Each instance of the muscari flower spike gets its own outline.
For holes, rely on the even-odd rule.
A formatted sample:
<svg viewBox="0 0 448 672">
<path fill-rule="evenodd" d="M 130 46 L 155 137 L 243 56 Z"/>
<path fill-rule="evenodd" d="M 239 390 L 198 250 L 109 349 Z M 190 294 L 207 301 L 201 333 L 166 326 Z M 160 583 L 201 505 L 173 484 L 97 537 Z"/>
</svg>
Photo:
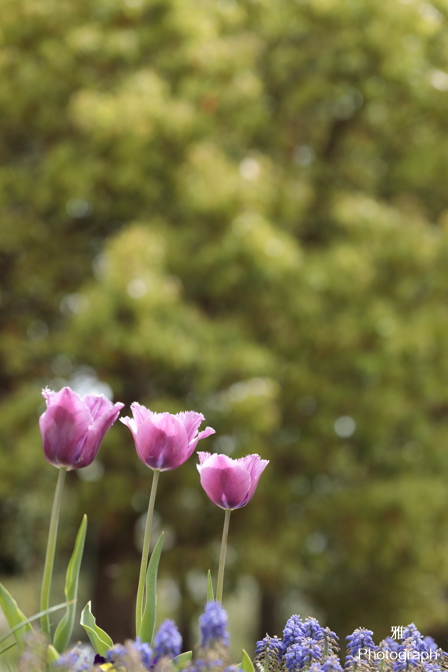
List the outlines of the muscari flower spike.
<svg viewBox="0 0 448 672">
<path fill-rule="evenodd" d="M 438 648 L 437 644 L 433 638 L 429 636 L 425 636 L 423 639 L 423 642 L 427 651 L 430 652 L 436 652 Z"/>
<path fill-rule="evenodd" d="M 229 634 L 227 630 L 227 622 L 228 618 L 226 612 L 219 602 L 215 601 L 211 601 L 206 604 L 205 609 L 199 620 L 201 635 L 201 647 L 207 648 L 219 643 L 225 646 L 229 646 Z"/>
<path fill-rule="evenodd" d="M 327 627 L 322 629 L 324 644 L 323 643 L 324 651 L 324 655 L 329 655 L 333 654 L 337 651 L 339 651 L 338 641 L 339 639 L 335 632 L 331 631 L 329 627 Z"/>
<path fill-rule="evenodd" d="M 311 617 L 307 617 L 303 623 L 299 626 L 302 632 L 303 636 L 317 640 L 320 640 L 324 638 L 324 629 L 315 618 Z"/>
<path fill-rule="evenodd" d="M 254 657 L 254 667 L 260 672 L 264 672 L 266 668 L 271 672 L 279 672 L 284 669 L 284 658 L 285 648 L 283 642 L 277 636 L 271 637 L 268 634 L 263 640 L 257 641 Z"/>
<path fill-rule="evenodd" d="M 182 637 L 175 623 L 172 619 L 165 619 L 159 628 L 154 638 L 154 651 L 155 659 L 157 660 L 163 657 L 174 658 L 181 653 L 182 641 Z"/>
<path fill-rule="evenodd" d="M 303 637 L 302 627 L 303 623 L 301 618 L 297 615 L 292 615 L 288 620 L 284 629 L 283 636 L 283 642 L 285 649 L 296 643 L 299 643 Z"/>
<path fill-rule="evenodd" d="M 126 645 L 118 644 L 114 645 L 106 654 L 105 659 L 98 659 L 97 664 L 105 662 L 115 666 L 120 665 L 122 670 L 132 669 L 132 662 L 136 657 L 145 669 L 151 670 L 153 661 L 153 652 L 149 644 L 143 641 L 138 636 L 135 641 L 127 640 Z"/>
<path fill-rule="evenodd" d="M 82 672 L 91 670 L 91 666 L 88 658 L 85 652 L 77 647 L 63 654 L 53 663 L 53 667 L 57 669 L 60 668 L 67 671 L 74 672 Z"/>
<path fill-rule="evenodd" d="M 423 636 L 417 628 L 414 623 L 412 623 L 408 625 L 403 629 L 402 642 L 410 637 L 411 639 L 420 641 L 423 640 Z"/>
<path fill-rule="evenodd" d="M 331 654 L 325 661 L 321 663 L 321 670 L 324 672 L 342 672 L 343 670 L 339 659 L 335 654 Z"/>
<path fill-rule="evenodd" d="M 404 639 L 402 641 L 398 648 L 398 657 L 393 666 L 394 672 L 401 672 L 404 670 L 408 670 L 411 668 L 420 668 L 421 663 L 420 658 L 422 650 L 422 640 L 418 639 L 419 632 L 415 639 L 411 636 Z M 406 656 L 400 661 L 400 653 L 406 652 Z"/>
<path fill-rule="evenodd" d="M 285 660 L 286 667 L 291 672 L 296 672 L 303 669 L 314 662 L 320 662 L 322 659 L 322 650 L 318 643 L 313 638 L 305 637 L 300 643 L 294 644 L 287 649 Z"/>
<path fill-rule="evenodd" d="M 396 652 L 397 652 L 399 647 L 399 643 L 398 641 L 393 639 L 389 636 L 380 642 L 379 649 L 383 651 Z"/>
<path fill-rule="evenodd" d="M 143 665 L 149 669 L 151 668 L 153 660 L 153 651 L 150 646 L 147 642 L 142 642 L 141 638 L 137 637 L 135 641 L 131 645 L 140 656 Z"/>
<path fill-rule="evenodd" d="M 348 642 L 347 649 L 346 661 L 351 662 L 357 655 L 360 649 L 363 648 L 371 649 L 373 651 L 377 651 L 378 648 L 372 640 L 373 631 L 363 628 L 356 628 L 352 634 L 347 636 L 346 638 Z"/>
</svg>

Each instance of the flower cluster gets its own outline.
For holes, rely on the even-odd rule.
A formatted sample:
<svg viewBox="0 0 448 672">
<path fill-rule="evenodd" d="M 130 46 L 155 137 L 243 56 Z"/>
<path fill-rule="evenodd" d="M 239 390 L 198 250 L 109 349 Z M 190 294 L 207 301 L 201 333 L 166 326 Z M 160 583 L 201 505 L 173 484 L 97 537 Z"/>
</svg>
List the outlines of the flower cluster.
<svg viewBox="0 0 448 672">
<path fill-rule="evenodd" d="M 374 644 L 371 631 L 362 628 L 355 630 L 353 634 L 347 637 L 348 641 L 346 663 L 346 671 L 351 672 L 365 670 L 369 672 L 401 672 L 415 670 L 422 672 L 440 672 L 447 669 L 445 653 L 439 649 L 431 637 L 423 637 L 413 623 L 403 629 L 401 639 L 396 640 L 389 637 L 385 638 L 378 646 Z"/>
<path fill-rule="evenodd" d="M 91 669 L 89 659 L 86 653 L 77 647 L 67 653 L 60 656 L 53 666 L 57 672 L 64 672 L 67 670 L 75 672 L 83 672 Z"/>
<path fill-rule="evenodd" d="M 157 661 L 161 658 L 165 657 L 172 659 L 179 655 L 181 653 L 182 641 L 182 637 L 174 621 L 170 619 L 166 619 L 161 625 L 154 638 L 154 650 L 155 660 Z"/>
<path fill-rule="evenodd" d="M 282 639 L 267 636 L 256 644 L 254 663 L 256 672 L 323 672 L 342 672 L 343 668 L 337 654 L 337 636 L 328 628 L 323 628 L 314 617 L 303 620 L 298 614 L 287 620 Z M 439 649 L 431 637 L 423 637 L 413 623 L 403 629 L 403 636 L 400 642 L 388 637 L 377 646 L 373 640 L 373 631 L 360 627 L 347 637 L 347 646 L 344 670 L 348 672 L 399 672 L 415 670 L 419 672 L 446 672 L 448 668 L 448 655 Z"/>
<path fill-rule="evenodd" d="M 117 644 L 108 651 L 104 659 L 97 656 L 94 662 L 102 669 L 112 672 L 115 670 L 128 670 L 131 672 L 143 672 L 147 670 L 151 670 L 153 666 L 153 652 L 150 646 L 137 637 L 135 641 L 129 640 L 125 642 L 125 645 Z M 103 667 L 101 663 L 106 663 L 107 665 Z M 99 669 L 94 665 L 94 669 Z"/>
<path fill-rule="evenodd" d="M 373 632 L 370 630 L 363 628 L 356 628 L 352 634 L 347 636 L 346 667 L 349 667 L 354 661 L 356 665 L 355 659 L 360 660 L 360 651 L 367 650 L 374 652 L 376 652 L 378 647 L 374 643 L 372 638 Z"/>
<path fill-rule="evenodd" d="M 268 635 L 262 640 L 257 642 L 255 652 L 254 662 L 257 669 L 266 669 L 270 672 L 278 672 L 284 668 L 284 659 L 285 647 L 283 641 L 276 636 L 272 637 Z"/>
<path fill-rule="evenodd" d="M 201 635 L 201 647 L 204 648 L 213 646 L 217 644 L 228 646 L 229 642 L 229 634 L 227 630 L 227 613 L 219 602 L 210 601 L 206 606 L 204 611 L 199 620 Z"/>
<path fill-rule="evenodd" d="M 47 406 L 39 421 L 45 457 L 51 464 L 59 469 L 49 532 L 41 593 L 41 627 L 57 654 L 62 651 L 72 636 L 74 620 L 72 610 L 59 624 L 52 640 L 49 615 L 51 586 L 58 527 L 59 514 L 66 471 L 89 466 L 97 455 L 105 435 L 117 418 L 124 405 L 120 402 L 113 404 L 102 395 L 91 394 L 82 398 L 67 386 L 58 392 L 47 389 L 42 390 Z M 159 473 L 179 468 L 192 454 L 200 441 L 216 432 L 210 426 L 199 432 L 204 416 L 194 410 L 175 414 L 154 412 L 135 401 L 131 405 L 132 417 L 123 417 L 119 420 L 129 428 L 133 436 L 139 459 L 154 472 L 145 527 L 136 602 L 136 641 L 128 646 L 119 645 L 108 652 L 107 663 L 114 664 L 116 658 L 138 654 L 147 669 L 160 659 L 173 659 L 181 653 L 182 639 L 173 621 L 168 620 L 163 623 L 153 642 L 154 651 L 144 647 L 138 636 L 151 640 L 148 624 L 155 620 L 155 604 L 150 606 L 149 618 L 143 619 L 145 611 L 143 603 L 148 566 L 151 530 Z M 225 613 L 220 606 L 222 599 L 227 538 L 231 511 L 245 506 L 253 497 L 261 475 L 269 462 L 254 454 L 234 460 L 226 456 L 200 452 L 198 469 L 202 486 L 213 503 L 226 510 L 216 593 L 217 603 L 209 606 L 201 622 L 202 647 L 215 643 L 225 647 L 228 643 Z M 71 579 L 72 602 L 76 601 L 77 585 L 85 539 L 86 517 L 84 517 L 70 563 L 77 571 Z M 103 652 L 91 627 L 82 622 L 101 662 Z M 154 559 L 157 568 L 163 542 L 162 532 Z M 62 658 L 61 665 L 71 665 L 76 654 L 71 651 L 69 659 Z M 92 619 L 89 603 L 85 608 Z M 21 633 L 15 638 L 21 644 Z M 16 625 L 12 619 L 10 625 Z"/>
<path fill-rule="evenodd" d="M 260 672 L 264 672 L 265 668 L 273 672 L 278 672 L 286 668 L 289 672 L 299 672 L 304 670 L 316 672 L 341 672 L 342 668 L 338 659 L 334 652 L 338 650 L 337 643 L 337 636 L 328 628 L 323 628 L 315 618 L 310 617 L 303 620 L 297 615 L 293 615 L 287 622 L 284 629 L 283 640 L 268 636 L 257 643 L 255 654 L 255 667 Z"/>
<path fill-rule="evenodd" d="M 96 655 L 93 660 L 78 646 L 60 656 L 49 668 L 55 672 L 146 672 L 151 671 L 160 672 L 166 663 L 181 654 L 182 638 L 173 620 L 167 618 L 160 626 L 153 639 L 153 648 L 138 637 L 134 640 L 128 640 L 124 644 L 115 644 L 103 655 Z M 219 603 L 211 601 L 206 606 L 199 620 L 201 635 L 198 659 L 183 664 L 182 672 L 237 672 L 237 665 L 231 665 L 228 658 L 227 647 L 229 643 L 229 634 L 227 630 L 227 613 Z M 26 651 L 22 654 L 20 670 L 42 672 L 47 669 L 45 652 L 47 644 L 45 638 L 34 635 L 28 642 Z"/>
</svg>

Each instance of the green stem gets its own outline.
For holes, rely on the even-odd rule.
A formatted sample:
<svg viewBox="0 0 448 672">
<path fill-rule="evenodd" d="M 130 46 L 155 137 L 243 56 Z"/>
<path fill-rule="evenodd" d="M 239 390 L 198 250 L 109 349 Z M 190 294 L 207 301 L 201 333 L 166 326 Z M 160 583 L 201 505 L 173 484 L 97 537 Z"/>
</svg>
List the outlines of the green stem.
<svg viewBox="0 0 448 672">
<path fill-rule="evenodd" d="M 217 586 L 217 600 L 220 604 L 222 601 L 224 574 L 225 563 L 227 543 L 229 527 L 231 510 L 226 508 L 225 512 L 225 516 L 222 539 L 220 558 L 219 565 L 218 577 Z"/>
<path fill-rule="evenodd" d="M 157 487 L 160 471 L 155 469 L 154 472 L 146 522 L 142 554 L 136 604 L 136 633 L 138 637 L 140 633 L 143 611 L 143 602 L 146 576 L 148 561 L 151 530 Z"/>
<path fill-rule="evenodd" d="M 59 515 L 63 489 L 65 477 L 67 469 L 62 466 L 59 471 L 52 509 L 45 562 L 41 590 L 40 610 L 44 611 L 49 608 L 50 598 L 50 593 L 55 553 L 58 525 Z M 42 631 L 50 638 L 51 633 L 50 628 L 50 619 L 48 613 L 41 618 Z"/>
</svg>

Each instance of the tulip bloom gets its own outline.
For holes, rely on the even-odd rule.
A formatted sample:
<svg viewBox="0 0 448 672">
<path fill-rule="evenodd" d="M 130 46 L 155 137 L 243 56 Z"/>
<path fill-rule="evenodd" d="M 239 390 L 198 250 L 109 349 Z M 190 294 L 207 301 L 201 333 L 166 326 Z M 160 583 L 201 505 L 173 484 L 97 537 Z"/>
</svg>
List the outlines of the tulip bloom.
<svg viewBox="0 0 448 672">
<path fill-rule="evenodd" d="M 211 501 L 221 508 L 231 510 L 241 508 L 249 502 L 254 494 L 260 477 L 269 462 L 268 460 L 263 460 L 256 454 L 235 460 L 225 455 L 202 452 L 198 452 L 200 463 L 197 467 L 200 474 L 201 484 Z"/>
<path fill-rule="evenodd" d="M 131 406 L 133 418 L 126 417 L 120 418 L 121 422 L 129 427 L 133 435 L 138 456 L 142 462 L 153 470 L 164 471 L 172 470 L 180 466 L 189 458 L 196 448 L 198 441 L 216 432 L 210 426 L 197 435 L 197 431 L 204 418 L 203 414 L 192 411 L 182 412 L 175 415 L 168 413 L 156 413 L 135 402 Z"/>
<path fill-rule="evenodd" d="M 57 467 L 65 467 L 69 470 L 89 466 L 95 458 L 106 433 L 118 417 L 120 411 L 124 404 L 120 403 L 113 404 L 102 395 L 87 395 L 83 399 L 68 387 L 64 387 L 60 392 L 55 392 L 46 388 L 42 392 L 47 404 L 47 410 L 41 415 L 39 422 L 43 443 L 44 454 L 48 462 Z"/>
<path fill-rule="evenodd" d="M 146 572 L 148 563 L 150 535 L 158 480 L 160 472 L 172 470 L 180 466 L 189 458 L 196 448 L 198 441 L 216 432 L 208 426 L 204 431 L 197 433 L 200 425 L 204 419 L 203 414 L 192 411 L 182 412 L 175 415 L 168 413 L 155 413 L 136 402 L 130 405 L 134 418 L 126 417 L 120 418 L 121 422 L 129 428 L 133 435 L 138 456 L 143 463 L 154 471 L 145 529 L 136 604 L 136 633 L 138 637 L 141 631 Z"/>
<path fill-rule="evenodd" d="M 39 420 L 45 458 L 54 466 L 60 468 L 53 502 L 41 590 L 41 611 L 48 611 L 58 525 L 59 514 L 66 470 L 86 467 L 95 459 L 105 434 L 117 418 L 123 404 L 119 403 L 113 404 L 102 395 L 88 395 L 83 399 L 67 386 L 58 392 L 46 388 L 42 392 L 48 408 L 41 416 Z M 41 620 L 43 632 L 50 638 L 50 622 L 48 614 L 44 614 Z"/>
<path fill-rule="evenodd" d="M 226 551 L 231 511 L 245 506 L 254 495 L 260 477 L 269 462 L 268 460 L 263 460 L 255 454 L 234 460 L 225 455 L 198 452 L 200 463 L 197 467 L 200 475 L 201 484 L 211 501 L 225 510 L 225 515 L 217 584 L 217 600 L 220 604 L 222 600 Z"/>
</svg>

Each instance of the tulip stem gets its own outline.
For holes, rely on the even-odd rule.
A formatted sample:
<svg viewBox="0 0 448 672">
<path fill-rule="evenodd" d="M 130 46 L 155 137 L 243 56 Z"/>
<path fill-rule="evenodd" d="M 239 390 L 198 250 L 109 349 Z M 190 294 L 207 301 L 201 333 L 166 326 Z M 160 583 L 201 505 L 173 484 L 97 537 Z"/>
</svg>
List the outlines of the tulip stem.
<svg viewBox="0 0 448 672">
<path fill-rule="evenodd" d="M 230 519 L 231 510 L 226 508 L 225 512 L 225 516 L 222 539 L 220 558 L 219 565 L 218 577 L 217 586 L 217 600 L 220 604 L 222 601 L 224 574 L 225 562 Z"/>
<path fill-rule="evenodd" d="M 151 530 L 156 494 L 160 470 L 154 470 L 153 478 L 147 514 L 144 538 L 140 571 L 136 604 L 136 633 L 139 637 L 141 627 L 143 612 L 143 603 L 147 569 L 148 563 L 149 550 Z"/>
<path fill-rule="evenodd" d="M 60 467 L 54 497 L 50 522 L 45 562 L 41 589 L 40 610 L 44 611 L 49 608 L 50 600 L 50 593 L 55 553 L 59 516 L 60 508 L 65 477 L 67 469 L 66 467 Z M 42 631 L 49 639 L 51 635 L 50 624 L 50 619 L 48 613 L 41 618 Z"/>
</svg>

